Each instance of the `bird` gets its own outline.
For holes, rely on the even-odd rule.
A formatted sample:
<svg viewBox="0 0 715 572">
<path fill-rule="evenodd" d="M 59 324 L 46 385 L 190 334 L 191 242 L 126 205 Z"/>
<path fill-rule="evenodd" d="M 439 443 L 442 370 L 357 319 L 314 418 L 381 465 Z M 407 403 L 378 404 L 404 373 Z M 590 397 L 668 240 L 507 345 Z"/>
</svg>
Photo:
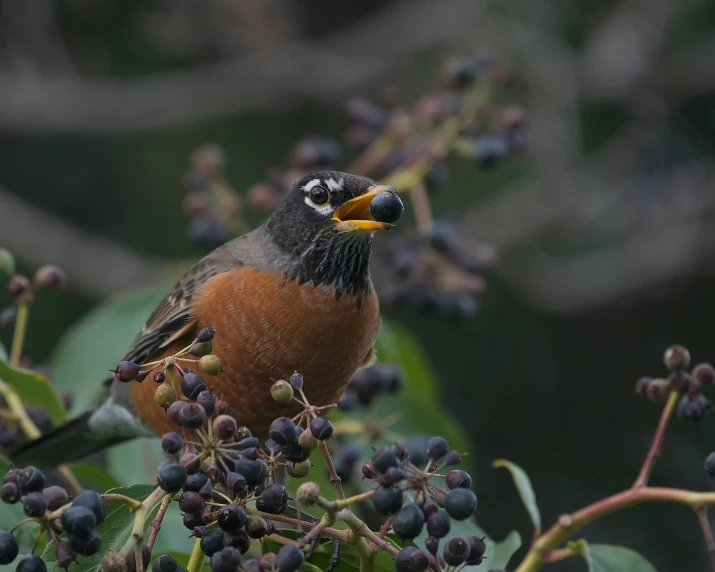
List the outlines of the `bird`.
<svg viewBox="0 0 715 572">
<path fill-rule="evenodd" d="M 123 359 L 139 364 L 168 357 L 188 346 L 205 327 L 214 331 L 213 351 L 221 360 L 222 372 L 206 381 L 209 389 L 228 404 L 228 413 L 258 436 L 265 436 L 272 420 L 294 410 L 271 399 L 271 384 L 299 372 L 305 377 L 305 392 L 313 405 L 336 403 L 358 369 L 371 365 L 375 359 L 375 343 L 381 321 L 378 299 L 371 280 L 370 267 L 373 235 L 395 225 L 372 218 L 370 204 L 376 196 L 397 190 L 365 177 L 334 171 L 317 171 L 295 181 L 279 206 L 261 226 L 220 246 L 190 268 L 152 312 Z M 20 448 L 10 457 L 15 464 L 47 468 L 78 460 L 135 437 L 158 435 L 177 429 L 152 399 L 156 386 L 150 377 L 142 382 L 123 383 L 112 378 L 107 397 L 100 405 Z"/>
</svg>

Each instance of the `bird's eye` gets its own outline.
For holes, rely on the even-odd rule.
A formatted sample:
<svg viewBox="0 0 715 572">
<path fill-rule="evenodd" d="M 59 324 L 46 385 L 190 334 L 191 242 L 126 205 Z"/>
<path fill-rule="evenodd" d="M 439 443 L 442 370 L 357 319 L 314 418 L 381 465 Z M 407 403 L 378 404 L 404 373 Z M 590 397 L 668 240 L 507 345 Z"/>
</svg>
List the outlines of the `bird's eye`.
<svg viewBox="0 0 715 572">
<path fill-rule="evenodd" d="M 330 195 L 329 191 L 323 187 L 317 186 L 310 189 L 309 194 L 309 198 L 314 204 L 319 205 L 325 205 L 329 201 Z"/>
</svg>

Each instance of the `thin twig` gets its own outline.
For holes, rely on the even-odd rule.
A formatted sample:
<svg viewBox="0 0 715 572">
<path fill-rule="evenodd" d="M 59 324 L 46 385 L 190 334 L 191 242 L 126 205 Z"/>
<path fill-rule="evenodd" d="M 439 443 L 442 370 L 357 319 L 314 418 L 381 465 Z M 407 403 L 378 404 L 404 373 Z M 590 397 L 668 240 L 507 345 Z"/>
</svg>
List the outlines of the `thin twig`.
<svg viewBox="0 0 715 572">
<path fill-rule="evenodd" d="M 162 522 L 167 510 L 172 500 L 172 495 L 167 495 L 162 502 L 161 506 L 156 516 L 153 520 L 151 526 L 151 532 L 147 544 L 150 549 L 153 549 L 154 544 L 159 531 L 161 527 Z"/>
<path fill-rule="evenodd" d="M 703 534 L 706 544 L 711 562 L 713 572 L 715 572 L 715 540 L 713 537 L 712 529 L 708 517 L 707 510 L 707 506 L 702 506 L 695 509 Z"/>
<path fill-rule="evenodd" d="M 661 447 L 667 428 L 670 419 L 675 409 L 680 393 L 676 391 L 671 391 L 663 411 L 650 448 L 641 469 L 637 479 L 632 488 L 637 488 L 646 486 L 656 461 L 660 454 Z"/>
<path fill-rule="evenodd" d="M 329 451 L 325 441 L 321 441 L 320 445 L 329 471 L 330 481 L 336 489 L 336 493 L 339 500 L 344 500 L 345 496 L 340 477 L 338 476 Z"/>
<path fill-rule="evenodd" d="M 9 361 L 13 365 L 19 365 L 21 359 L 26 333 L 27 321 L 28 323 L 29 305 L 26 303 L 22 303 L 17 306 L 17 312 L 15 320 L 15 325 Z"/>
</svg>

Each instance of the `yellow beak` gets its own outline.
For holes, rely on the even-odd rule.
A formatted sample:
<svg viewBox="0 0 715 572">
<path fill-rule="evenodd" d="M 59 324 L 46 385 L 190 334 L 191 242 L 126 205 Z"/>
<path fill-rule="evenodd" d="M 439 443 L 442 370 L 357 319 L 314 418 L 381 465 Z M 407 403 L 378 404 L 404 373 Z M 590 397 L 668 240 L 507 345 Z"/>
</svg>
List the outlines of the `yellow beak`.
<svg viewBox="0 0 715 572">
<path fill-rule="evenodd" d="M 386 191 L 394 192 L 394 187 L 386 185 L 378 184 L 367 189 L 365 193 L 346 202 L 336 209 L 332 216 L 337 222 L 337 229 L 342 232 L 348 232 L 360 230 L 372 232 L 382 230 L 388 230 L 396 226 L 392 224 L 375 221 L 370 213 L 370 205 L 374 197 L 380 193 Z"/>
</svg>

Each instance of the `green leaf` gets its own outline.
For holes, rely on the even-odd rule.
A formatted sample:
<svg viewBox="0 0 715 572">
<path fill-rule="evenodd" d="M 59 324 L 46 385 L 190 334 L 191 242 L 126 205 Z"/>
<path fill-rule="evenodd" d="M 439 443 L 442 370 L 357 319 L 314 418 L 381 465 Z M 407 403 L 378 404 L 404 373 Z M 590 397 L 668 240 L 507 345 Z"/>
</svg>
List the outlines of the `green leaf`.
<svg viewBox="0 0 715 572">
<path fill-rule="evenodd" d="M 491 550 L 489 544 L 487 546 L 488 568 L 501 569 L 505 569 L 513 556 L 523 543 L 520 534 L 516 531 L 511 531 L 503 541 L 499 542 L 490 541 L 492 545 Z"/>
<path fill-rule="evenodd" d="M 34 523 L 29 523 L 18 529 L 14 534 L 20 548 L 19 555 L 29 554 L 32 550 L 36 538 L 39 531 L 39 526 Z M 2 504 L 0 510 L 0 530 L 9 530 L 25 518 L 21 502 L 13 505 Z M 10 462 L 5 458 L 0 455 L 0 478 L 6 474 L 11 468 Z M 0 566 L 0 572 L 11 572 L 15 570 L 17 564 L 17 560 L 9 565 Z"/>
<path fill-rule="evenodd" d="M 377 338 L 376 345 L 377 357 L 380 362 L 390 363 L 399 366 L 405 375 L 410 394 L 422 401 L 432 403 L 438 399 L 436 377 L 432 369 L 425 358 L 425 354 L 415 336 L 406 328 L 399 324 L 383 319 L 382 325 Z"/>
<path fill-rule="evenodd" d="M 96 307 L 74 324 L 62 337 L 51 360 L 56 386 L 72 392 L 74 398 L 72 410 L 73 414 L 85 411 L 93 405 L 101 394 L 101 382 L 109 376 L 109 371 L 122 359 L 134 338 L 147 318 L 169 289 L 165 283 L 158 286 L 125 293 L 109 299 Z"/>
<path fill-rule="evenodd" d="M 61 424 L 67 418 L 63 403 L 47 378 L 43 375 L 34 371 L 11 365 L 8 361 L 0 360 L 0 378 L 12 387 L 24 404 L 37 407 L 45 411 L 50 417 L 55 425 Z"/>
<path fill-rule="evenodd" d="M 522 501 L 530 517 L 535 530 L 535 536 L 541 533 L 541 518 L 534 491 L 529 478 L 525 471 L 515 464 L 507 460 L 501 459 L 493 462 L 492 466 L 496 468 L 501 467 L 508 469 L 511 474 Z"/>
<path fill-rule="evenodd" d="M 601 544 L 588 544 L 586 540 L 582 539 L 575 542 L 571 542 L 567 545 L 578 555 L 582 556 L 588 565 L 589 572 L 657 572 L 652 564 L 637 552 L 625 547 Z"/>
<path fill-rule="evenodd" d="M 93 461 L 83 460 L 71 465 L 71 469 L 73 473 L 82 483 L 87 485 L 94 490 L 101 491 L 105 491 L 121 486 L 103 467 Z"/>
<path fill-rule="evenodd" d="M 121 547 L 129 537 L 134 521 L 134 515 L 126 504 L 115 501 L 107 502 L 107 515 L 102 523 L 98 526 L 97 531 L 102 535 L 102 544 L 98 553 L 93 556 L 83 558 L 72 567 L 73 572 L 92 572 L 98 569 L 104 554 L 109 550 Z M 134 485 L 127 487 L 120 487 L 107 492 L 118 493 L 137 500 L 143 500 L 157 488 L 151 485 Z M 52 543 L 48 543 L 42 556 L 47 565 L 48 572 L 59 571 Z M 151 521 L 147 519 L 147 527 Z"/>
</svg>

